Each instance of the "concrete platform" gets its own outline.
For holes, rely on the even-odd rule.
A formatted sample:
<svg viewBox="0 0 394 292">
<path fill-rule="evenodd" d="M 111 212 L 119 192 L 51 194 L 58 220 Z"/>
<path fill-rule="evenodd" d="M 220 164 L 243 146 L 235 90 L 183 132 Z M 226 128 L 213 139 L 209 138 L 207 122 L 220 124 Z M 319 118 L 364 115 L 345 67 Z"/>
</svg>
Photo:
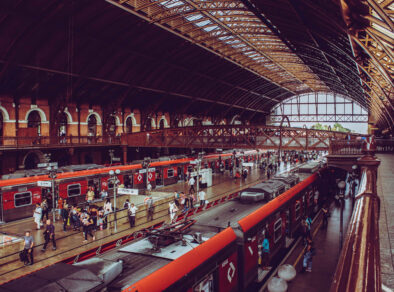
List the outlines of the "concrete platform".
<svg viewBox="0 0 394 292">
<path fill-rule="evenodd" d="M 394 154 L 376 154 L 377 158 L 381 161 L 378 171 L 377 190 L 381 201 L 380 210 L 379 226 L 380 240 L 381 271 L 383 287 L 383 291 L 394 291 Z"/>
<path fill-rule="evenodd" d="M 68 231 L 64 232 L 60 222 L 55 223 L 57 243 L 57 250 L 53 252 L 51 242 L 44 254 L 40 251 L 44 242 L 42 230 L 37 230 L 32 217 L 0 226 L 0 232 L 23 237 L 25 230 L 31 230 L 35 241 L 34 258 L 34 265 L 25 267 L 18 259 L 18 254 L 15 254 L 7 260 L 3 259 L 3 264 L 0 264 L 0 284 L 11 280 L 65 259 L 79 254 L 87 250 L 95 248 L 122 237 L 162 221 L 169 221 L 168 208 L 168 203 L 173 197 L 173 191 L 180 191 L 188 189 L 184 182 L 160 188 L 160 192 L 168 192 L 168 197 L 160 196 L 162 201 L 160 207 L 156 207 L 153 221 L 147 222 L 146 217 L 146 209 L 142 204 L 137 212 L 135 228 L 130 228 L 125 210 L 118 215 L 118 221 L 117 232 L 115 232 L 112 224 L 108 229 L 96 232 L 96 241 L 90 239 L 88 243 L 82 243 L 83 239 L 83 232 L 73 231 L 70 226 Z M 228 171 L 224 174 L 214 174 L 213 179 L 213 186 L 205 190 L 207 200 L 217 199 L 223 196 L 234 193 L 260 182 L 266 177 L 261 174 L 260 169 L 254 167 L 245 181 L 239 179 L 236 181 L 228 175 Z M 289 169 L 289 165 L 286 166 L 282 165 L 279 172 L 284 172 Z M 122 206 L 126 197 L 121 197 L 118 205 Z"/>
</svg>

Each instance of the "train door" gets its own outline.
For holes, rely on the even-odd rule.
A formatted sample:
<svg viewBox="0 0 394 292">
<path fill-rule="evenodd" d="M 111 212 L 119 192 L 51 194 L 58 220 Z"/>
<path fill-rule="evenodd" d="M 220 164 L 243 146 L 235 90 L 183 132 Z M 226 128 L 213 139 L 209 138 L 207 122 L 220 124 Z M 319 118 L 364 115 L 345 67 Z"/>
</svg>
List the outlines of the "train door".
<svg viewBox="0 0 394 292">
<path fill-rule="evenodd" d="M 165 168 L 161 167 L 157 167 L 155 171 L 155 182 L 157 187 L 162 186 L 164 186 L 164 177 L 163 173 L 165 170 Z"/>
<path fill-rule="evenodd" d="M 125 188 L 133 188 L 133 178 L 132 173 L 129 172 L 129 173 L 124 174 L 123 177 L 124 184 Z"/>
<path fill-rule="evenodd" d="M 88 178 L 88 187 L 92 187 L 95 194 L 95 198 L 99 198 L 99 194 L 101 190 L 101 185 L 100 178 L 98 177 Z"/>
<path fill-rule="evenodd" d="M 184 167 L 180 166 L 178 166 L 177 169 L 178 178 L 178 182 L 184 181 Z"/>
</svg>

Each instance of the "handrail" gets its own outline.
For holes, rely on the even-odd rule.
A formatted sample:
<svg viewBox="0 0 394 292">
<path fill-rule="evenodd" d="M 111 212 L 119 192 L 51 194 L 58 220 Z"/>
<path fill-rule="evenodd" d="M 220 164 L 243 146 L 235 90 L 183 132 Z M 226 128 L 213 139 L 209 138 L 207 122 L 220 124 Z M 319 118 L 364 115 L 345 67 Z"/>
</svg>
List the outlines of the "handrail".
<svg viewBox="0 0 394 292">
<path fill-rule="evenodd" d="M 358 163 L 362 168 L 362 174 L 358 193 L 355 198 L 355 202 L 352 216 L 349 223 L 347 235 L 343 246 L 331 288 L 331 292 L 351 292 L 356 291 L 361 292 L 382 291 L 380 266 L 379 229 L 379 211 L 380 203 L 376 186 L 377 168 L 380 162 L 372 156 L 367 155 L 361 158 Z"/>
<path fill-rule="evenodd" d="M 64 147 L 72 146 L 77 145 L 120 145 L 120 136 L 47 136 L 25 137 L 17 136 L 19 137 L 0 137 L 0 149 L 15 148 L 37 147 L 42 148 L 46 148 L 55 146 Z"/>
</svg>

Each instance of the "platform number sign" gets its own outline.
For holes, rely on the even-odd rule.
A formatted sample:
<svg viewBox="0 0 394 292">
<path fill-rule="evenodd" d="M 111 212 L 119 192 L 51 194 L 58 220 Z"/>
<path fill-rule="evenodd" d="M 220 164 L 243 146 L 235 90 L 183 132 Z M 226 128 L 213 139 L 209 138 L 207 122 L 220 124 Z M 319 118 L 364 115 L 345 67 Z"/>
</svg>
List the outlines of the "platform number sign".
<svg viewBox="0 0 394 292">
<path fill-rule="evenodd" d="M 220 264 L 219 269 L 219 283 L 220 287 L 219 291 L 235 291 L 237 287 L 238 283 L 238 275 L 237 258 L 236 253 L 234 253 L 230 256 Z"/>
</svg>

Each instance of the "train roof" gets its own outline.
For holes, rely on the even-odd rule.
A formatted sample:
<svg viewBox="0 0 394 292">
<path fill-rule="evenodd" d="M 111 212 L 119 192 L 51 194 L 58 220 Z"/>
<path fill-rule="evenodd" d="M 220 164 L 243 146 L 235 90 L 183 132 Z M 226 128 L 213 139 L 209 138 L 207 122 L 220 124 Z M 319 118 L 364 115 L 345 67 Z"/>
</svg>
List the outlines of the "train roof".
<svg viewBox="0 0 394 292">
<path fill-rule="evenodd" d="M 237 199 L 235 199 L 219 205 L 212 209 L 210 209 L 195 217 L 197 221 L 192 228 L 194 230 L 198 230 L 199 226 L 204 226 L 222 229 L 224 229 L 230 226 L 235 227 L 238 225 L 237 222 L 248 215 L 261 207 L 267 203 L 263 201 L 253 203 L 253 204 L 242 203 Z"/>
<path fill-rule="evenodd" d="M 257 187 L 263 191 L 263 192 L 271 194 L 271 193 L 275 193 L 282 189 L 286 187 L 286 184 L 281 181 L 277 180 L 270 180 L 265 182 L 264 182 L 257 185 L 254 187 Z"/>
<path fill-rule="evenodd" d="M 296 175 L 296 174 L 290 173 L 292 174 L 283 174 L 275 175 L 273 179 L 273 180 L 277 180 L 287 184 L 290 185 L 294 184 L 294 183 L 299 181 L 299 176 Z"/>
<path fill-rule="evenodd" d="M 244 232 L 246 232 L 255 226 L 265 218 L 275 212 L 279 208 L 285 204 L 295 196 L 315 181 L 319 176 L 315 173 L 307 178 L 296 185 L 292 188 L 286 191 L 266 204 L 262 207 L 251 214 L 246 218 L 242 219 L 238 222 Z"/>
</svg>

